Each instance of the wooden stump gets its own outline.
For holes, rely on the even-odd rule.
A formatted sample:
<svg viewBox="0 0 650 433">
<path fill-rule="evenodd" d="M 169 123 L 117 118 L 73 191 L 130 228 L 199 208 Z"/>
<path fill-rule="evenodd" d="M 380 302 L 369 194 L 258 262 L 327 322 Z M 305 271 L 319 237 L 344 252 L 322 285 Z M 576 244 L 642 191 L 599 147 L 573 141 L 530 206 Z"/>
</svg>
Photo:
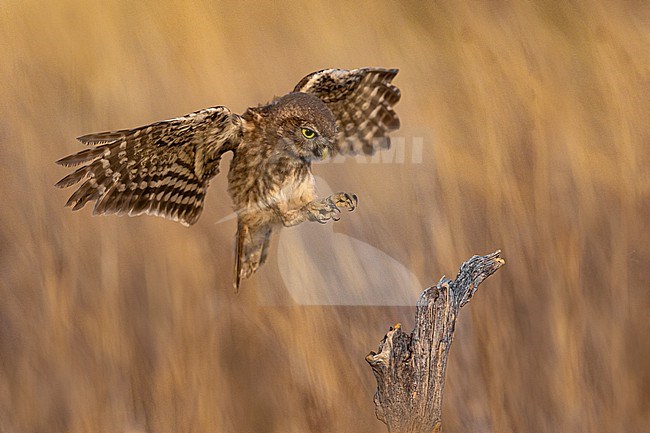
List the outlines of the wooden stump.
<svg viewBox="0 0 650 433">
<path fill-rule="evenodd" d="M 390 433 L 431 433 L 440 431 L 442 400 L 447 359 L 453 337 L 458 312 L 472 297 L 480 283 L 506 263 L 500 256 L 500 250 L 485 256 L 474 256 L 462 265 L 456 279 L 452 281 L 443 277 L 437 285 L 424 290 L 417 303 L 415 326 L 410 336 L 403 332 L 399 323 L 391 328 L 379 345 L 378 353 L 371 352 L 366 358 L 377 380 L 378 388 L 374 398 L 377 418 L 386 424 Z"/>
</svg>

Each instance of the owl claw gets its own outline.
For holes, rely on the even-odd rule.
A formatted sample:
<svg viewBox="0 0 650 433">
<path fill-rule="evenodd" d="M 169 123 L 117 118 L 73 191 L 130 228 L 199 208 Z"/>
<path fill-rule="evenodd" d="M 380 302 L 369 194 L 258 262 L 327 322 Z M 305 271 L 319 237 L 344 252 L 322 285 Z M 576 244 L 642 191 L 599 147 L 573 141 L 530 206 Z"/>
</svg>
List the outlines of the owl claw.
<svg viewBox="0 0 650 433">
<path fill-rule="evenodd" d="M 356 208 L 358 204 L 358 198 L 356 194 L 351 194 L 351 197 L 353 201 L 351 204 L 351 206 L 350 211 L 354 211 Z"/>
<path fill-rule="evenodd" d="M 339 193 L 333 195 L 329 197 L 338 209 L 342 207 L 346 208 L 349 211 L 353 211 L 356 209 L 358 202 L 358 198 L 355 194 L 351 194 L 343 192 Z"/>
<path fill-rule="evenodd" d="M 340 218 L 338 214 L 340 213 L 340 209 L 338 209 L 334 203 L 327 202 L 325 208 L 319 210 L 316 215 L 316 219 L 319 223 L 324 224 L 331 219 L 331 220 L 338 221 Z"/>
<path fill-rule="evenodd" d="M 341 209 L 344 208 L 352 212 L 356 207 L 358 203 L 358 199 L 355 194 L 341 193 L 337 193 L 318 201 L 312 202 L 309 206 L 310 220 L 324 224 L 330 220 L 339 221 L 340 217 Z"/>
</svg>

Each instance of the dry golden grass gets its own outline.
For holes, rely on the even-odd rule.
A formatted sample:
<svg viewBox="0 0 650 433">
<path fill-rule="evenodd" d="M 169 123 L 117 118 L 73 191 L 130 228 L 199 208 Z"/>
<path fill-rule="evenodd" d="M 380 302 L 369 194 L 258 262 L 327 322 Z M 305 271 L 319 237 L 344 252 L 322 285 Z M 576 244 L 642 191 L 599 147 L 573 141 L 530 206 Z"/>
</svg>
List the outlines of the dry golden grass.
<svg viewBox="0 0 650 433">
<path fill-rule="evenodd" d="M 412 325 L 413 307 L 306 306 L 293 303 L 278 269 L 275 239 L 271 261 L 235 296 L 231 288 L 234 223 L 213 224 L 230 211 L 223 175 L 214 181 L 202 219 L 191 230 L 157 218 L 92 218 L 88 209 L 73 214 L 62 207 L 69 193 L 51 187 L 66 172 L 52 162 L 80 148 L 73 138 L 84 133 L 139 125 L 213 105 L 226 105 L 236 111 L 286 92 L 306 73 L 324 67 L 400 67 L 402 137 L 425 136 L 422 164 L 323 164 L 314 168 L 334 189 L 355 191 L 361 198 L 360 210 L 343 218 L 334 229 L 380 249 L 408 267 L 425 287 L 443 274 L 454 275 L 459 264 L 473 254 L 502 249 L 508 265 L 488 281 L 463 313 L 448 371 L 443 421 L 447 432 L 650 432 L 650 376 L 648 342 L 648 290 L 650 286 L 650 63 L 650 12 L 645 1 L 593 2 L 433 2 L 427 8 L 416 2 L 263 5 L 243 2 L 143 2 L 5 1 L 0 4 L 0 162 L 2 171 L 0 225 L 0 432 L 384 432 L 371 404 L 376 382 L 363 359 L 394 321 Z"/>
</svg>

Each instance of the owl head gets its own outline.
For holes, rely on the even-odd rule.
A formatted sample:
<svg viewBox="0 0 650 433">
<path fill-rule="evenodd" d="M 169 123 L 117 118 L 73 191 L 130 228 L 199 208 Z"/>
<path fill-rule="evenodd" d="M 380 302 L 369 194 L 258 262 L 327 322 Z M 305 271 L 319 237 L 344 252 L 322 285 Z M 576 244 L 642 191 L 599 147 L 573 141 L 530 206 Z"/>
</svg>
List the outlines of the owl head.
<svg viewBox="0 0 650 433">
<path fill-rule="evenodd" d="M 269 107 L 269 117 L 274 123 L 273 127 L 281 146 L 287 151 L 304 160 L 310 161 L 325 158 L 334 147 L 336 134 L 336 122 L 333 113 L 319 98 L 309 94 L 297 92 L 289 94 L 277 99 Z"/>
</svg>

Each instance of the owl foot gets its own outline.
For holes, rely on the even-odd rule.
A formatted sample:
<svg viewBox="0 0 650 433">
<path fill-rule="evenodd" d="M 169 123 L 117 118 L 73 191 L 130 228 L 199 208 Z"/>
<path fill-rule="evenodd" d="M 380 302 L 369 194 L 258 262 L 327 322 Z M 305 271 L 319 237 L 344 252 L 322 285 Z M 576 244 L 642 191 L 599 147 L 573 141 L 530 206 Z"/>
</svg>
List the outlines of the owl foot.
<svg viewBox="0 0 650 433">
<path fill-rule="evenodd" d="M 355 210 L 358 203 L 358 199 L 356 195 L 342 192 L 340 193 L 333 194 L 324 199 L 312 202 L 308 206 L 311 220 L 316 221 L 323 224 L 330 220 L 338 221 L 340 219 L 339 214 L 342 208 L 352 211 Z"/>
<path fill-rule="evenodd" d="M 355 194 L 351 194 L 343 192 L 339 193 L 333 194 L 325 199 L 333 203 L 338 209 L 345 208 L 349 211 L 354 211 L 358 204 L 358 198 Z"/>
</svg>

